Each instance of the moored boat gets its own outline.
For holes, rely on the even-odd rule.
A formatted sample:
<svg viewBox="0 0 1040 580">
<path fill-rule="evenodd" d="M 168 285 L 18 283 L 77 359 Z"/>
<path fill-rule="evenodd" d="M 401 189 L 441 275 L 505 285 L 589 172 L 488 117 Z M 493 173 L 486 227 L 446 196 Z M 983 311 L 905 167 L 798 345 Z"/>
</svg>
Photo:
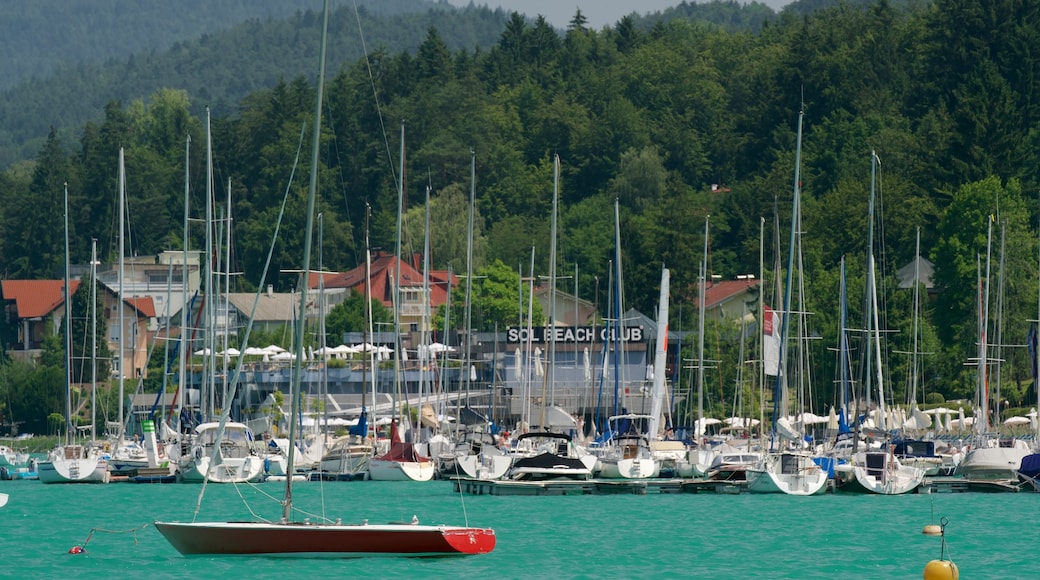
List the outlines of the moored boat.
<svg viewBox="0 0 1040 580">
<path fill-rule="evenodd" d="M 924 471 L 919 468 L 901 464 L 890 449 L 873 449 L 854 453 L 849 462 L 835 467 L 835 485 L 837 490 L 846 492 L 869 493 L 887 495 L 897 495 L 912 492 L 920 486 L 924 478 Z"/>
</svg>

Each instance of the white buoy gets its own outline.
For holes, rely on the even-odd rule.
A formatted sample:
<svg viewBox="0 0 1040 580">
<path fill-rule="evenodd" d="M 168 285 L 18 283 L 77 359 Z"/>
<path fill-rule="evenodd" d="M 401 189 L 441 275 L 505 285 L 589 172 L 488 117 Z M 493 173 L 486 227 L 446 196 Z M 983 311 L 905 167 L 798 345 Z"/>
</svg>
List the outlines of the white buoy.
<svg viewBox="0 0 1040 580">
<path fill-rule="evenodd" d="M 938 525 L 934 524 L 924 525 L 923 532 L 924 535 L 934 536 L 938 536 L 942 535 L 942 527 Z"/>
</svg>

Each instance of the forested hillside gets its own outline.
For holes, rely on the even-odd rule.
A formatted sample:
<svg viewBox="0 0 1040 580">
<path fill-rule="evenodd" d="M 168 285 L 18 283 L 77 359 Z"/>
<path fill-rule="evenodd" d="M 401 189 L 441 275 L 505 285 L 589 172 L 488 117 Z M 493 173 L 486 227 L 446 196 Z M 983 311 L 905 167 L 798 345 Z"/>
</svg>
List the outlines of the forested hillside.
<svg viewBox="0 0 1040 580">
<path fill-rule="evenodd" d="M 805 110 L 802 161 L 801 281 L 796 291 L 811 340 L 814 401 L 833 402 L 834 348 L 838 342 L 839 262 L 847 258 L 850 322 L 862 317 L 871 150 L 880 157 L 875 229 L 882 322 L 889 375 L 896 400 L 906 396 L 911 345 L 911 292 L 895 287 L 894 272 L 913 258 L 918 227 L 923 254 L 935 262 L 936 287 L 922 306 L 922 388 L 927 393 L 970 397 L 978 372 L 964 363 L 977 355 L 979 269 L 992 275 L 990 333 L 1006 344 L 1024 344 L 1029 319 L 1037 318 L 1037 143 L 1040 132 L 1040 62 L 1033 49 L 1040 39 L 1040 7 L 1021 0 L 936 0 L 926 6 L 896 9 L 883 0 L 862 8 L 840 5 L 803 18 L 783 18 L 753 34 L 677 19 L 642 29 L 628 17 L 609 30 L 589 30 L 578 16 L 562 35 L 544 23 L 511 17 L 491 48 L 451 50 L 438 25 L 429 29 L 414 52 L 375 52 L 340 69 L 329 82 L 320 156 L 323 264 L 335 271 L 360 263 L 367 203 L 372 206 L 371 237 L 375 246 L 393 248 L 401 122 L 405 125 L 410 249 L 420 251 L 424 190 L 431 186 L 434 266 L 463 271 L 471 148 L 476 158 L 479 251 L 482 266 L 498 259 L 515 271 L 536 250 L 536 274 L 547 274 L 553 154 L 562 160 L 559 270 L 571 274 L 577 264 L 579 295 L 606 303 L 614 230 L 613 203 L 620 204 L 625 304 L 652 313 L 662 264 L 672 268 L 673 327 L 693 327 L 705 217 L 710 215 L 709 274 L 728 278 L 758 271 L 763 244 L 769 303 L 777 306 L 775 256 L 787 266 L 798 110 Z M 73 262 L 86 262 L 91 238 L 98 238 L 112 260 L 117 150 L 126 147 L 133 252 L 144 255 L 181 247 L 185 135 L 191 133 L 192 212 L 202 207 L 205 141 L 197 94 L 170 89 L 138 102 L 108 105 L 102 121 L 87 124 L 76 141 L 52 135 L 32 164 L 0 174 L 4 277 L 53 277 L 63 261 L 61 194 L 67 180 L 72 202 Z M 300 74 L 248 95 L 233 110 L 214 109 L 213 131 L 218 205 L 231 182 L 235 270 L 244 271 L 243 286 L 271 283 L 287 291 L 301 262 L 304 182 L 291 178 L 299 145 L 311 129 L 315 36 L 300 15 Z M 712 402 L 731 398 L 737 368 L 736 321 L 723 321 L 706 335 L 720 370 L 712 373 Z M 1003 395 L 1012 404 L 1024 404 L 1032 374 L 1026 348 L 1004 350 Z M 286 188 L 291 194 L 269 281 L 258 279 Z M 496 321 L 474 312 L 477 325 L 489 329 Z M 201 247 L 202 228 L 195 227 L 191 247 Z"/>
<path fill-rule="evenodd" d="M 0 90 L 6 90 L 31 77 L 46 78 L 61 64 L 73 68 L 83 65 L 124 58 L 135 53 L 166 50 L 175 43 L 193 39 L 229 28 L 247 20 L 283 19 L 300 11 L 320 9 L 320 2 L 290 2 L 282 0 L 109 0 L 102 2 L 94 0 L 0 0 L 0 61 Z M 424 11 L 433 6 L 434 0 L 356 0 L 368 11 L 388 15 Z M 333 7 L 353 4 L 351 0 L 332 0 Z"/>
<path fill-rule="evenodd" d="M 193 113 L 201 115 L 204 105 L 223 115 L 234 113 L 240 100 L 249 93 L 302 74 L 313 78 L 313 39 L 318 32 L 320 2 L 214 2 L 143 2 L 139 9 L 126 6 L 137 2 L 96 3 L 75 1 L 55 11 L 69 27 L 56 27 L 40 15 L 37 3 L 18 3 L 34 9 L 12 21 L 0 20 L 10 26 L 19 21 L 34 23 L 12 37 L 21 41 L 0 43 L 0 50 L 10 57 L 2 59 L 12 75 L 0 90 L 0 168 L 34 155 L 52 126 L 66 142 L 77 138 L 84 122 L 99 119 L 106 102 L 138 100 L 166 86 L 186 90 L 193 98 Z M 352 1 L 338 0 L 330 21 L 329 67 L 333 71 L 363 55 L 358 19 L 370 50 L 414 51 L 430 26 L 439 28 L 451 49 L 492 46 L 508 15 L 484 8 L 459 10 L 446 3 L 427 0 L 359 0 L 357 14 Z M 201 18 L 208 24 L 191 31 Z M 86 62 L 78 56 L 87 54 L 95 58 Z M 132 51 L 115 42 L 124 39 Z M 55 38 L 67 32 L 69 39 Z M 93 21 L 106 26 L 92 27 Z M 90 17 L 78 18 L 85 11 Z"/>
</svg>

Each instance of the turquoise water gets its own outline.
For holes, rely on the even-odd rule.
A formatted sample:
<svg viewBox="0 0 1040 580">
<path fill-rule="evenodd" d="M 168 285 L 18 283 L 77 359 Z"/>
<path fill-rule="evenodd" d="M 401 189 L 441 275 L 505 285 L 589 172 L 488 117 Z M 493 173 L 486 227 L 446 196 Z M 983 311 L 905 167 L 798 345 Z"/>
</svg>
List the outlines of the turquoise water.
<svg viewBox="0 0 1040 580">
<path fill-rule="evenodd" d="M 60 578 L 103 578 L 119 575 L 154 578 L 271 578 L 285 576 L 425 578 L 704 578 L 921 578 L 925 563 L 940 556 L 941 539 L 922 535 L 923 526 L 948 516 L 947 543 L 963 578 L 1036 578 L 1034 526 L 1040 517 L 1040 493 L 990 494 L 971 493 L 897 496 L 828 495 L 811 497 L 695 494 L 534 497 L 459 496 L 445 480 L 425 483 L 367 482 L 302 483 L 294 486 L 295 504 L 313 513 L 325 512 L 346 522 L 409 521 L 414 514 L 425 524 L 463 524 L 465 512 L 471 525 L 495 528 L 499 542 L 494 553 L 476 557 L 433 559 L 378 558 L 339 560 L 308 560 L 267 557 L 182 557 L 150 525 L 154 519 L 190 520 L 201 486 L 176 484 L 45 485 L 30 481 L 3 481 L 0 490 L 11 495 L 8 505 L 0 510 L 0 544 L 3 555 L 0 575 Z M 249 519 L 248 505 L 266 517 L 277 518 L 283 485 L 274 483 L 255 486 L 207 486 L 200 519 Z M 93 528 L 113 532 L 95 532 L 84 555 L 68 555 L 69 547 L 83 544 Z"/>
</svg>

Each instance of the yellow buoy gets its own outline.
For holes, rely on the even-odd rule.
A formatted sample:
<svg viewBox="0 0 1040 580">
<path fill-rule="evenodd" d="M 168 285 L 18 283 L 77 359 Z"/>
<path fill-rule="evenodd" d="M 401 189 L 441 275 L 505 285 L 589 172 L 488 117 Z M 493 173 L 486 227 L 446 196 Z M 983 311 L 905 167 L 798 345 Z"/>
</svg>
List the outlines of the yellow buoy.
<svg viewBox="0 0 1040 580">
<path fill-rule="evenodd" d="M 952 561 L 946 560 L 932 560 L 925 567 L 923 575 L 924 580 L 959 580 L 959 571 L 957 567 Z"/>
<path fill-rule="evenodd" d="M 938 525 L 934 524 L 930 524 L 923 527 L 923 535 L 938 536 L 942 535 L 942 527 Z"/>
</svg>

